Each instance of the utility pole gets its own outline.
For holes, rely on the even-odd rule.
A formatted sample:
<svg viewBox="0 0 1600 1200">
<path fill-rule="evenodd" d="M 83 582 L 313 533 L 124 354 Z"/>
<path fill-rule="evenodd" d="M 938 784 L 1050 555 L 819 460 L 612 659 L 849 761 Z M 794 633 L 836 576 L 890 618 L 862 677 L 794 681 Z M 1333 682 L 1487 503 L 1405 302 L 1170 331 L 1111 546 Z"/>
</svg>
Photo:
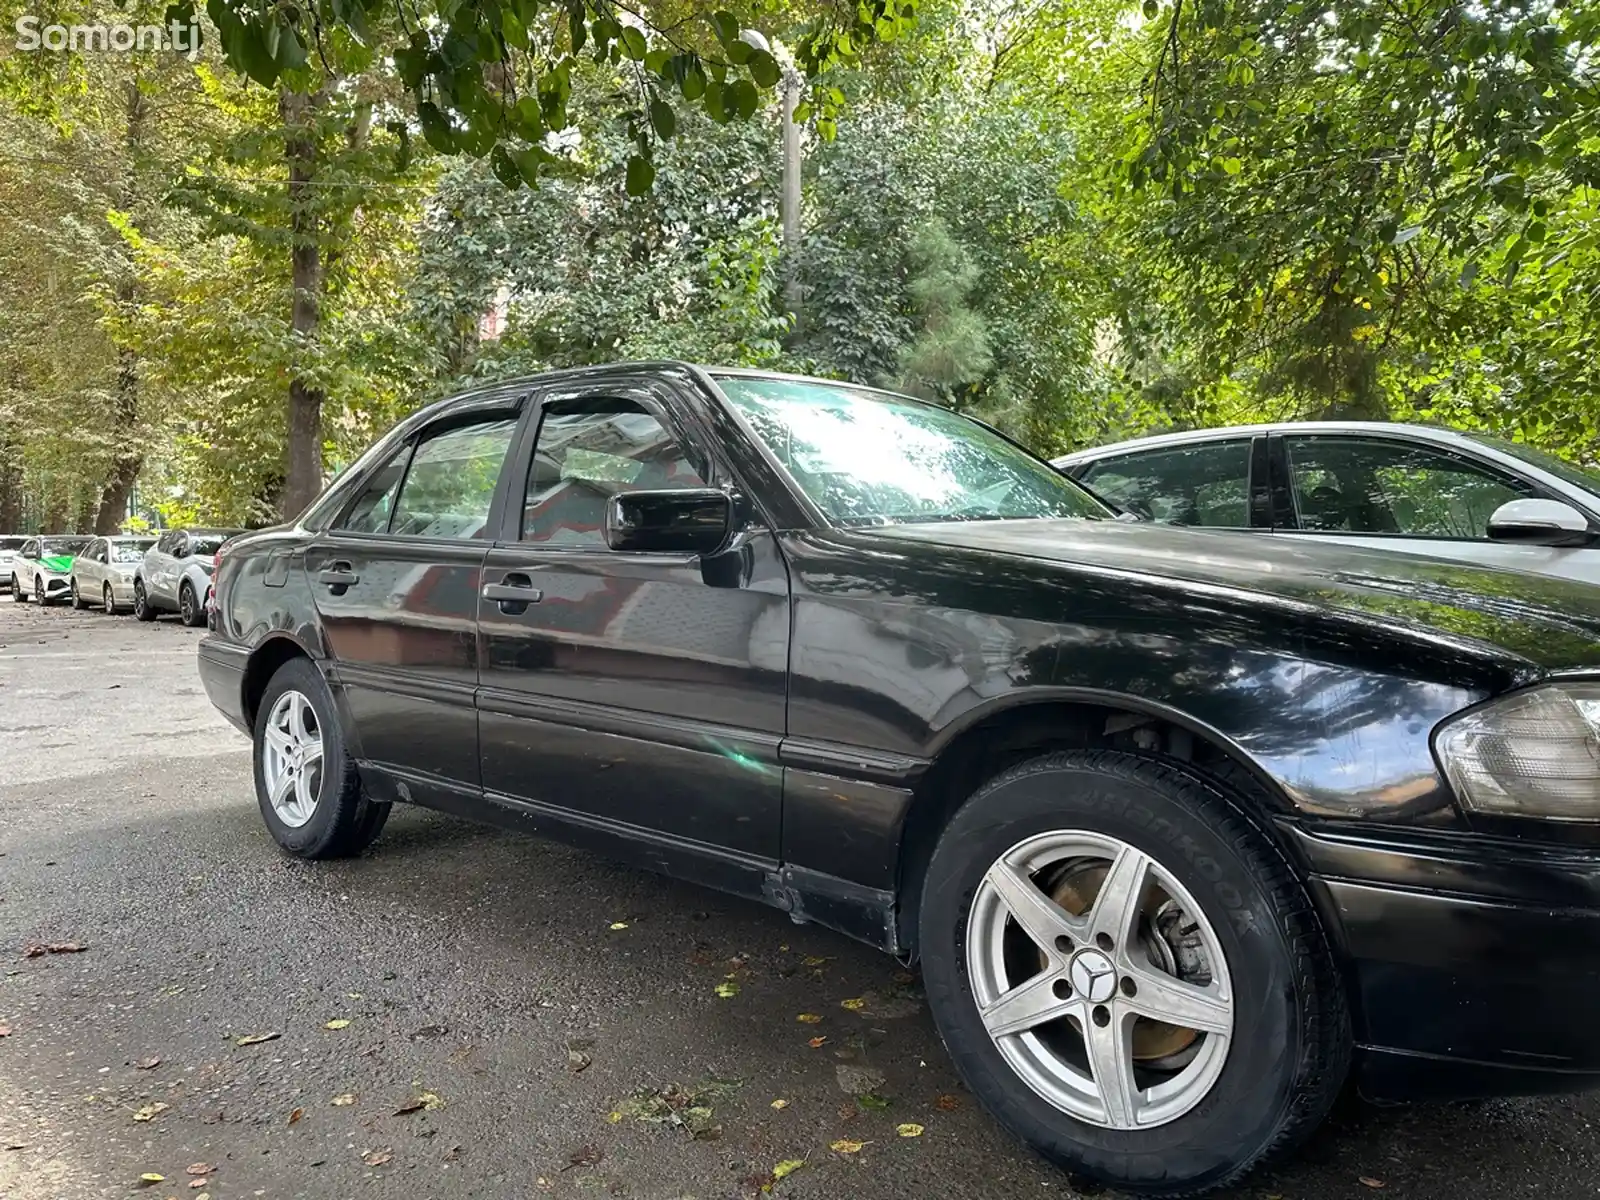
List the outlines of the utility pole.
<svg viewBox="0 0 1600 1200">
<path fill-rule="evenodd" d="M 786 66 L 782 78 L 782 120 L 783 158 L 781 214 L 785 270 L 784 303 L 791 317 L 791 333 L 798 328 L 802 305 L 800 204 L 801 200 L 801 154 L 799 130 L 794 115 L 803 84 L 802 78 L 792 66 Z"/>
</svg>

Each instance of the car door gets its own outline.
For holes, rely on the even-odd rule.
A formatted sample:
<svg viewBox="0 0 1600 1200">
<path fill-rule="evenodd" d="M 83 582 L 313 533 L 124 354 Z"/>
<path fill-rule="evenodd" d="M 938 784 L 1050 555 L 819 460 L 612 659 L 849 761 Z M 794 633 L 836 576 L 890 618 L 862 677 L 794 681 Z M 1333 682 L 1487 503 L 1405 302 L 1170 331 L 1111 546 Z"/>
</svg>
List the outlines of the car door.
<svg viewBox="0 0 1600 1200">
<path fill-rule="evenodd" d="M 1265 437 L 1240 437 L 1191 442 L 1097 458 L 1075 472 L 1075 477 L 1110 502 L 1147 520 L 1180 525 L 1227 528 L 1270 528 Z"/>
<path fill-rule="evenodd" d="M 512 398 L 444 415 L 419 430 L 373 470 L 340 517 L 307 545 L 302 559 L 307 585 L 314 597 L 327 654 L 326 671 L 356 742 L 356 756 L 381 774 L 399 797 L 443 803 L 478 790 L 476 623 L 479 582 L 492 517 L 497 517 L 502 475 L 518 422 L 520 401 Z"/>
<path fill-rule="evenodd" d="M 18 556 L 13 568 L 15 581 L 22 595 L 31 595 L 40 549 L 40 542 L 37 538 L 26 541 L 18 551 Z"/>
<path fill-rule="evenodd" d="M 1409 438 L 1353 434 L 1275 434 L 1274 460 L 1280 482 L 1276 489 L 1279 533 L 1522 571 L 1600 583 L 1600 549 L 1593 547 L 1550 547 L 1497 542 L 1488 537 L 1489 516 L 1505 502 L 1528 497 L 1562 499 L 1498 465 Z"/>
<path fill-rule="evenodd" d="M 616 852 L 641 854 L 655 869 L 707 880 L 729 890 L 756 893 L 779 853 L 782 783 L 776 752 L 784 732 L 788 626 L 788 577 L 771 531 L 748 512 L 729 552 L 704 558 L 688 554 L 611 551 L 602 521 L 608 494 L 626 490 L 733 486 L 691 398 L 649 377 L 614 376 L 599 384 L 550 388 L 537 397 L 533 444 L 523 455 L 523 478 L 484 571 L 486 594 L 479 607 L 481 687 L 479 697 L 483 784 L 492 801 L 587 830 Z"/>
<path fill-rule="evenodd" d="M 168 530 L 158 540 L 155 547 L 147 554 L 144 566 L 144 582 L 148 601 L 165 608 L 176 607 L 176 597 L 168 593 L 168 586 L 175 572 L 175 562 L 174 551 L 183 536 L 183 530 Z"/>
<path fill-rule="evenodd" d="M 86 603 L 99 603 L 103 580 L 105 576 L 105 564 L 109 558 L 107 542 L 104 538 L 95 538 L 85 549 L 83 553 L 74 560 L 73 573 L 76 577 L 79 596 Z"/>
</svg>

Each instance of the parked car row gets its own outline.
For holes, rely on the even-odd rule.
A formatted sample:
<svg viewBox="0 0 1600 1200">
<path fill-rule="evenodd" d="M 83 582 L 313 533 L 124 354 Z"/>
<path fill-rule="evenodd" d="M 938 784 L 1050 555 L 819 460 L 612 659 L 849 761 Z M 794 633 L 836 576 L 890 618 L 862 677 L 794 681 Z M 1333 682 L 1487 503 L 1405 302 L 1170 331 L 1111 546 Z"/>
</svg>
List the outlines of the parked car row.
<svg viewBox="0 0 1600 1200">
<path fill-rule="evenodd" d="M 191 628 L 205 623 L 215 559 L 225 541 L 243 531 L 232 529 L 192 528 L 169 530 L 159 536 L 115 535 L 109 536 L 47 535 L 33 538 L 11 537 L 0 539 L 0 588 L 8 589 L 15 602 L 33 601 L 41 606 L 68 600 L 74 609 L 98 608 L 109 615 L 129 610 L 141 621 L 154 621 L 161 612 L 175 613 Z"/>
<path fill-rule="evenodd" d="M 443 401 L 406 418 L 294 521 L 236 539 L 219 559 L 212 633 L 198 644 L 200 677 L 215 706 L 253 740 L 255 794 L 264 823 L 285 852 L 312 860 L 362 853 L 380 834 L 393 802 L 415 803 L 535 831 L 763 902 L 920 963 L 932 1017 L 963 1079 L 1001 1123 L 1078 1176 L 1127 1191 L 1176 1197 L 1224 1186 L 1303 1141 L 1352 1077 L 1374 1099 L 1570 1091 L 1600 1085 L 1600 851 L 1600 593 L 1555 555 L 1599 555 L 1600 512 L 1558 487 L 1574 469 L 1359 429 L 1224 431 L 1227 469 L 1182 473 L 1209 441 L 1188 437 L 1068 460 L 1066 474 L 977 422 L 916 400 L 849 384 L 747 371 L 636 363 L 508 381 Z M 1537 550 L 1523 572 L 1486 566 L 1500 548 Z M 1122 521 L 1071 473 L 1114 502 L 1169 521 Z"/>
</svg>

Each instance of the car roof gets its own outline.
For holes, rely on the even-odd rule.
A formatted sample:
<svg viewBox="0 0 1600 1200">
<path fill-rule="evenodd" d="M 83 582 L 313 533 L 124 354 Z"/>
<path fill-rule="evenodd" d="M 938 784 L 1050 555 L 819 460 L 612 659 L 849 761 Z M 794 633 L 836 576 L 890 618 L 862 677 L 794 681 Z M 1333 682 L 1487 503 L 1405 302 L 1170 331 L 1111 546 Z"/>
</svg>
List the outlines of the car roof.
<svg viewBox="0 0 1600 1200">
<path fill-rule="evenodd" d="M 1053 465 L 1066 466 L 1117 454 L 1276 433 L 1351 433 L 1409 437 L 1442 445 L 1467 443 L 1482 450 L 1482 444 L 1468 434 L 1446 427 L 1413 423 L 1370 421 L 1289 421 L 1284 422 L 1229 426 L 1146 436 L 1080 450 L 1052 459 Z"/>
</svg>

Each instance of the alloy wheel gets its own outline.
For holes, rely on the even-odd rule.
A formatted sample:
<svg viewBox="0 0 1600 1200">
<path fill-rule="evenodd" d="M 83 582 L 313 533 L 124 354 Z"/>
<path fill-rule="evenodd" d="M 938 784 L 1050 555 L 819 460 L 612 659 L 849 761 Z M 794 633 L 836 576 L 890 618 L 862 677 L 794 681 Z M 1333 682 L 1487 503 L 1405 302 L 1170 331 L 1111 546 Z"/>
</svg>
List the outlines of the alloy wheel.
<svg viewBox="0 0 1600 1200">
<path fill-rule="evenodd" d="M 186 583 L 180 591 L 180 615 L 183 622 L 186 626 L 192 626 L 196 623 L 194 617 L 195 604 L 193 589 Z"/>
<path fill-rule="evenodd" d="M 303 827 L 314 815 L 321 789 L 323 760 L 323 740 L 316 713 L 307 697 L 296 689 L 283 692 L 273 705 L 263 731 L 262 768 L 268 799 L 278 819 L 291 828 Z"/>
<path fill-rule="evenodd" d="M 39 606 L 43 607 L 47 605 L 47 599 L 45 593 L 42 577 L 36 576 L 34 582 L 34 599 Z"/>
<path fill-rule="evenodd" d="M 115 615 L 115 604 L 113 592 L 110 584 L 105 584 L 103 599 L 105 614 L 110 615 Z"/>
<path fill-rule="evenodd" d="M 1187 889 L 1155 859 L 1115 837 L 1088 831 L 1057 831 L 1031 837 L 1010 848 L 988 869 L 971 902 L 965 952 L 968 975 L 983 1024 L 1003 1058 L 1030 1089 L 1070 1116 L 1094 1125 L 1128 1131 L 1163 1125 L 1191 1110 L 1215 1085 L 1226 1062 L 1234 1027 L 1234 1001 L 1227 965 L 1214 929 Z"/>
</svg>

